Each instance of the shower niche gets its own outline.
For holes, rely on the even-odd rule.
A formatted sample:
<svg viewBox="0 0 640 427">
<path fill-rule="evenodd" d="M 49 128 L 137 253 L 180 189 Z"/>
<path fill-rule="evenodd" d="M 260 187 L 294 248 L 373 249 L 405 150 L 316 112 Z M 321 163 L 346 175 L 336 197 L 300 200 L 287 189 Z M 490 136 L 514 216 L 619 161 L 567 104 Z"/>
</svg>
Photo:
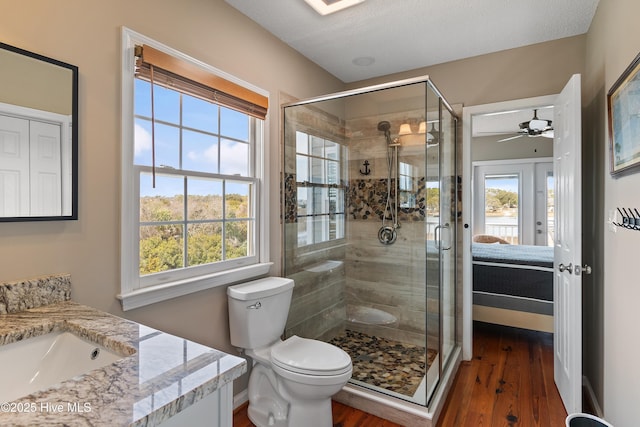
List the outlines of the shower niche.
<svg viewBox="0 0 640 427">
<path fill-rule="evenodd" d="M 285 334 L 320 339 L 339 346 L 350 354 L 354 367 L 353 377 L 343 393 L 354 392 L 399 403 L 422 407 L 426 415 L 435 406 L 439 388 L 458 348 L 456 332 L 456 233 L 458 225 L 456 199 L 456 143 L 457 119 L 450 106 L 427 76 L 306 100 L 284 105 L 282 198 L 283 236 L 283 274 L 296 282 Z"/>
</svg>

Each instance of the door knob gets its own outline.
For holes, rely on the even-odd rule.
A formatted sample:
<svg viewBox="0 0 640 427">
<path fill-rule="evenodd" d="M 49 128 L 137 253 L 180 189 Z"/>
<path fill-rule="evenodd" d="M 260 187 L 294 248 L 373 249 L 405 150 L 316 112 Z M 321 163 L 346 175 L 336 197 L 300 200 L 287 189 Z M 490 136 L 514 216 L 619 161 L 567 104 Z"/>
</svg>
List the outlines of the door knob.
<svg viewBox="0 0 640 427">
<path fill-rule="evenodd" d="M 572 263 L 571 263 L 566 266 L 564 264 L 560 263 L 558 267 L 558 270 L 561 272 L 567 271 L 570 274 L 574 273 L 573 272 L 573 267 Z"/>
<path fill-rule="evenodd" d="M 585 264 L 584 266 L 576 265 L 574 270 L 576 275 L 580 275 L 582 273 L 586 275 L 590 275 L 592 273 L 592 269 L 589 265 Z"/>
</svg>

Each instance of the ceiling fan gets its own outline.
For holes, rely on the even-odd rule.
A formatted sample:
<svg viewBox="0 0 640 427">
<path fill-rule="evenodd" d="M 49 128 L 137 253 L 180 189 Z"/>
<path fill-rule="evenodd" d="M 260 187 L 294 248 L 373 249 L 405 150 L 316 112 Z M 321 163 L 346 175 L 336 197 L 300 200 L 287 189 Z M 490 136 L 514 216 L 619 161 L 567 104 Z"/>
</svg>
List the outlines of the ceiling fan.
<svg viewBox="0 0 640 427">
<path fill-rule="evenodd" d="M 537 109 L 534 109 L 533 119 L 519 123 L 518 135 L 517 135 L 499 140 L 498 142 L 504 142 L 516 139 L 524 136 L 553 138 L 554 134 L 551 120 L 539 119 L 537 116 Z"/>
</svg>

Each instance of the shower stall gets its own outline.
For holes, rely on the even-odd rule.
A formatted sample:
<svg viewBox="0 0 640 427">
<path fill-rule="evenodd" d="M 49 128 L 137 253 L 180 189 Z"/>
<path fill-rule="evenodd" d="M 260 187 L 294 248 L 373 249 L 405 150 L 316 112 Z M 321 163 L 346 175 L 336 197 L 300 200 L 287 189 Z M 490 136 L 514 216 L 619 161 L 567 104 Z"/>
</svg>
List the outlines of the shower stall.
<svg viewBox="0 0 640 427">
<path fill-rule="evenodd" d="M 337 345 L 349 353 L 353 362 L 353 377 L 343 393 L 354 393 L 364 399 L 430 414 L 447 380 L 447 373 L 459 359 L 460 334 L 457 325 L 457 242 L 459 185 L 456 170 L 457 119 L 454 111 L 427 76 L 287 104 L 283 105 L 283 173 L 282 178 L 283 274 L 296 282 L 285 334 L 318 339 Z"/>
</svg>

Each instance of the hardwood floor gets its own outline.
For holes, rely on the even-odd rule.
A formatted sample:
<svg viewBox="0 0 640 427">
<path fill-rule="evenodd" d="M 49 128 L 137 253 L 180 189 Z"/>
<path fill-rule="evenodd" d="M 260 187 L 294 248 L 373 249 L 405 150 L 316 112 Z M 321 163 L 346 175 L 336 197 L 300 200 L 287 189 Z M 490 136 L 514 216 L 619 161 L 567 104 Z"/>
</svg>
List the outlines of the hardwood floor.
<svg viewBox="0 0 640 427">
<path fill-rule="evenodd" d="M 436 427 L 561 427 L 565 425 L 566 413 L 553 379 L 553 343 L 551 334 L 479 323 L 474 323 L 474 348 L 472 360 L 461 364 Z M 333 419 L 335 427 L 395 427 L 399 425 L 333 401 Z M 248 418 L 246 405 L 234 412 L 234 427 L 254 427 Z"/>
<path fill-rule="evenodd" d="M 566 413 L 553 379 L 553 343 L 551 334 L 480 323 L 474 323 L 474 347 L 472 361 L 462 362 L 440 418 L 437 427 L 496 426 L 522 427 L 527 426 L 552 427 L 560 427 L 565 425 Z"/>
</svg>

